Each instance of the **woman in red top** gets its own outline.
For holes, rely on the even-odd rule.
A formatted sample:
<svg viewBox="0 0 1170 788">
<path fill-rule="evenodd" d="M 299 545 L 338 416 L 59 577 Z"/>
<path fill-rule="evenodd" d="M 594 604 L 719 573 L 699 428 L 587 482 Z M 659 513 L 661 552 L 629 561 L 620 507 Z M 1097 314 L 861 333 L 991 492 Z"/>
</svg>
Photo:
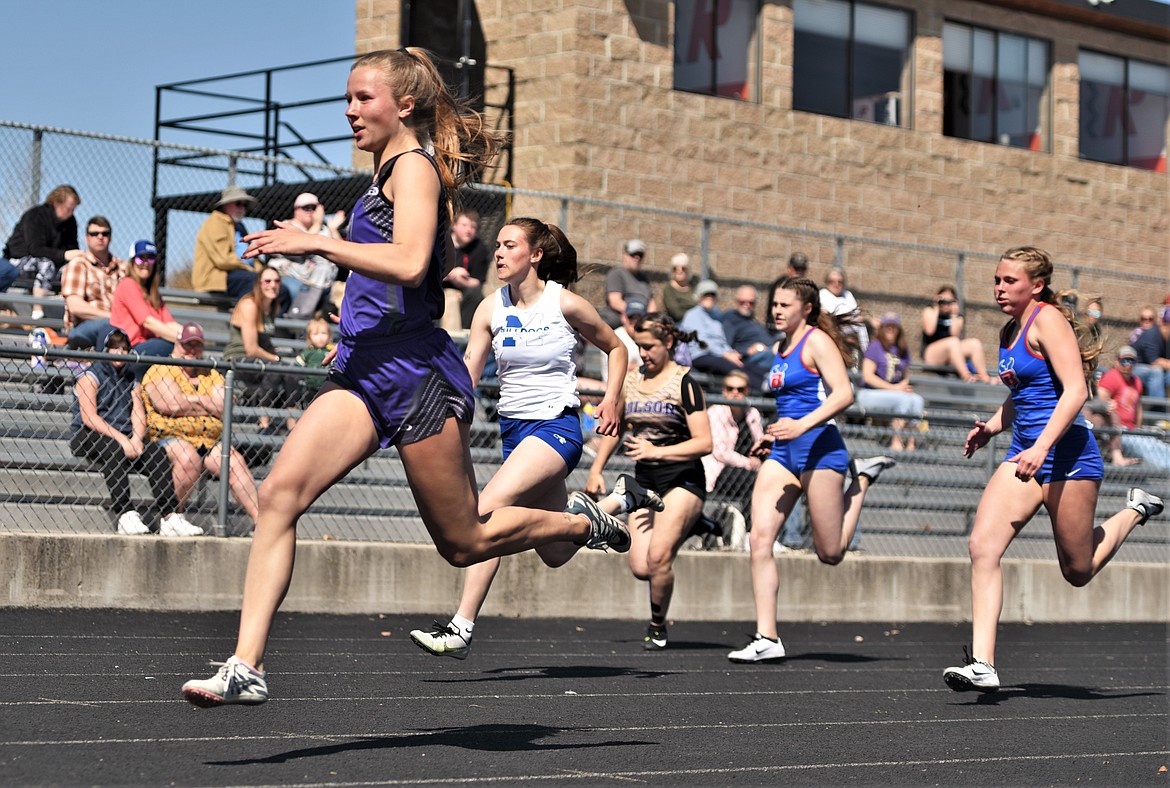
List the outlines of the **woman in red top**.
<svg viewBox="0 0 1170 788">
<path fill-rule="evenodd" d="M 131 250 L 128 275 L 119 282 L 114 292 L 110 318 L 111 324 L 125 331 L 130 340 L 132 351 L 149 356 L 170 356 L 181 326 L 173 317 L 161 299 L 156 269 L 156 248 L 152 242 L 141 240 L 135 243 Z M 136 365 L 136 375 L 140 380 L 148 365 Z"/>
</svg>

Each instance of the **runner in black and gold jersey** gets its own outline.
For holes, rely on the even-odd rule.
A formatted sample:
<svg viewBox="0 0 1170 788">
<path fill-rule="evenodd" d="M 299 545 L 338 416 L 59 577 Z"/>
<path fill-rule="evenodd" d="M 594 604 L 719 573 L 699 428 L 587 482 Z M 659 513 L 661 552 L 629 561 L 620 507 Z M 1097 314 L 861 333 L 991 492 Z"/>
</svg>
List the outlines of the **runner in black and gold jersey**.
<svg viewBox="0 0 1170 788">
<path fill-rule="evenodd" d="M 650 583 L 650 622 L 643 646 L 648 650 L 663 649 L 667 643 L 667 614 L 674 587 L 673 560 L 701 511 L 706 495 L 705 477 L 700 458 L 711 451 L 712 445 L 703 391 L 690 376 L 690 369 L 674 362 L 673 353 L 678 344 L 694 337 L 682 335 L 666 312 L 657 312 L 645 315 L 634 325 L 634 339 L 640 351 L 641 367 L 627 375 L 624 389 L 626 405 L 621 437 L 604 437 L 591 468 L 587 488 L 591 494 L 606 492 L 602 472 L 607 461 L 621 442 L 627 456 L 635 461 L 635 479 L 643 486 L 658 493 L 666 506 L 661 513 L 642 508 L 630 514 L 629 527 L 632 543 L 628 559 L 634 576 Z"/>
</svg>

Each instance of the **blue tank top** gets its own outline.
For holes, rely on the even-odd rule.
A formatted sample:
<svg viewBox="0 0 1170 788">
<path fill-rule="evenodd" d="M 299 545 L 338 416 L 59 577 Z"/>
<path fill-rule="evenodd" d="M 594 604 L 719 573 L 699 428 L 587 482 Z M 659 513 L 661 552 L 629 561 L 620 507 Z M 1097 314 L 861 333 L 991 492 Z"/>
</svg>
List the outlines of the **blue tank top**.
<svg viewBox="0 0 1170 788">
<path fill-rule="evenodd" d="M 340 332 L 344 339 L 371 339 L 409 333 L 432 325 L 434 320 L 441 316 L 444 304 L 441 282 L 444 273 L 448 227 L 445 188 L 441 186 L 437 210 L 436 232 L 429 265 L 423 282 L 416 288 L 390 284 L 353 272 L 347 278 L 341 313 Z M 381 191 L 399 157 L 412 153 L 423 155 L 439 175 L 437 164 L 425 150 L 417 149 L 394 157 L 386 164 L 373 183 L 357 202 L 352 211 L 349 240 L 358 243 L 392 243 L 394 234 L 394 206 Z"/>
<path fill-rule="evenodd" d="M 801 358 L 803 346 L 811 334 L 819 329 L 813 327 L 792 347 L 786 352 L 780 352 L 775 356 L 769 375 L 770 388 L 774 392 L 778 418 L 799 419 L 816 409 L 821 403 L 821 374 L 806 367 Z"/>
<path fill-rule="evenodd" d="M 1036 317 L 1049 304 L 1041 303 L 1032 313 L 1009 347 L 1005 347 L 1006 333 L 1001 338 L 998 373 L 1001 380 L 1010 390 L 1010 397 L 1015 413 L 1013 430 L 1030 438 L 1038 434 L 1047 424 L 1064 389 L 1047 360 L 1031 351 L 1027 342 L 1027 335 Z"/>
</svg>

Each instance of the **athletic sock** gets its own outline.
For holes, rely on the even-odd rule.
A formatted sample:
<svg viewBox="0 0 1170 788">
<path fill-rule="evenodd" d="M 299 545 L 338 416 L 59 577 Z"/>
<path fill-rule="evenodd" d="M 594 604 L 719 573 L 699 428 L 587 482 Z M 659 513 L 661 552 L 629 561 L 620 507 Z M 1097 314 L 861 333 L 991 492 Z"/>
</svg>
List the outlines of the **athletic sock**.
<svg viewBox="0 0 1170 788">
<path fill-rule="evenodd" d="M 617 515 L 624 514 L 629 512 L 636 508 L 636 501 L 632 493 L 627 492 L 622 495 L 614 493 L 608 494 L 604 500 L 612 501 L 612 504 L 617 506 L 618 510 L 613 514 Z M 603 509 L 608 511 L 608 507 L 603 507 Z"/>
<path fill-rule="evenodd" d="M 462 634 L 469 638 L 473 633 L 475 623 L 457 614 L 451 618 L 451 625 L 457 629 Z"/>
</svg>

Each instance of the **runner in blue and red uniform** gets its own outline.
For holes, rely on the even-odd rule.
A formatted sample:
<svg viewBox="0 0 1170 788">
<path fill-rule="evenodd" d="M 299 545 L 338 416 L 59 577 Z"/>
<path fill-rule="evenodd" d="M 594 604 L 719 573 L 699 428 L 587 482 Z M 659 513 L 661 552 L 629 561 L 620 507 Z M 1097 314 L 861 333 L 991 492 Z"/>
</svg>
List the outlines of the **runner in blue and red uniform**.
<svg viewBox="0 0 1170 788">
<path fill-rule="evenodd" d="M 851 315 L 834 316 L 821 311 L 819 288 L 811 279 L 797 278 L 776 281 L 768 300 L 776 329 L 785 332 L 769 374 L 769 385 L 776 397 L 777 420 L 768 425 L 755 451 L 769 453 L 759 469 L 752 496 L 751 569 L 758 630 L 747 645 L 727 655 L 732 662 L 751 663 L 785 658 L 785 649 L 778 635 L 777 616 L 778 573 L 772 550 L 783 523 L 804 491 L 808 503 L 814 546 L 820 561 L 833 566 L 841 562 L 855 531 L 866 492 L 882 471 L 896 464 L 892 458 L 880 456 L 851 463 L 844 443 L 833 419 L 853 403 L 853 394 L 846 365 L 854 353 L 839 325 L 849 322 Z M 852 470 L 853 480 L 843 493 L 845 473 Z"/>
<path fill-rule="evenodd" d="M 971 649 L 963 665 L 945 669 L 943 679 L 955 691 L 995 692 L 1001 686 L 993 658 L 1003 595 L 1001 560 L 1009 545 L 1043 503 L 1050 516 L 1061 572 L 1071 585 L 1083 587 L 1107 564 L 1133 529 L 1164 509 L 1162 500 L 1135 487 L 1128 491 L 1126 508 L 1094 528 L 1094 517 L 1104 468 L 1097 444 L 1081 413 L 1088 391 L 1087 381 L 1101 348 L 1083 329 L 1077 334 L 1075 314 L 1062 304 L 1063 294 L 1051 291 L 1053 264 L 1045 250 L 1023 245 L 1004 252 L 995 271 L 994 297 L 1002 312 L 1010 317 L 1000 336 L 999 378 L 1009 389 L 1004 403 L 988 421 L 976 421 L 966 440 L 964 454 L 970 457 L 1010 423 L 1014 435 L 1005 459 L 992 476 L 981 498 L 970 539 L 973 632 Z"/>
<path fill-rule="evenodd" d="M 306 233 L 285 224 L 248 236 L 247 259 L 265 255 L 321 255 L 351 271 L 342 305 L 341 338 L 332 374 L 291 433 L 260 490 L 260 508 L 248 564 L 238 639 L 234 654 L 211 679 L 187 681 L 182 694 L 195 705 L 258 704 L 269 696 L 262 666 L 271 624 L 292 577 L 298 519 L 317 497 L 380 447 L 397 446 L 420 514 L 441 556 L 458 567 L 560 541 L 627 551 L 631 540 L 623 525 L 581 495 L 563 512 L 505 507 L 480 517 L 468 436 L 473 411 L 470 375 L 450 337 L 432 323 L 444 309 L 441 281 L 452 200 L 465 173 L 478 171 L 490 161 L 500 143 L 479 115 L 455 103 L 426 51 L 415 48 L 367 54 L 356 60 L 348 78 L 346 114 L 357 148 L 373 153 L 375 179 L 353 210 L 350 241 Z"/>
</svg>

